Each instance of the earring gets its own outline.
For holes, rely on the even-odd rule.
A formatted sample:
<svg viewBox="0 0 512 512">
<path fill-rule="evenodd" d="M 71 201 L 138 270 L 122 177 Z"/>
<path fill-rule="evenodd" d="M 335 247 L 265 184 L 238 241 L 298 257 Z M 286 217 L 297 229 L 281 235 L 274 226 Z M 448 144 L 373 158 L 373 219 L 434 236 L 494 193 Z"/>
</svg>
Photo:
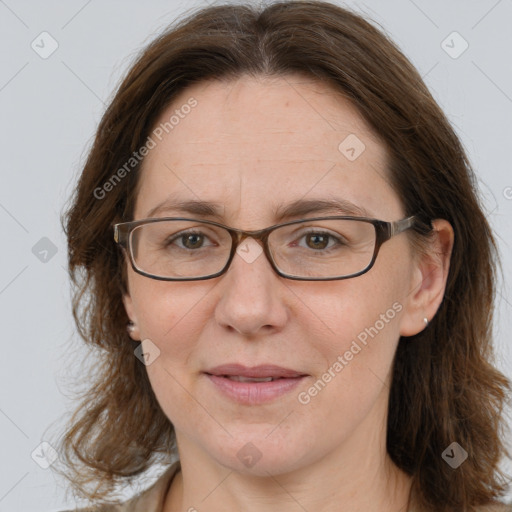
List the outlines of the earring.
<svg viewBox="0 0 512 512">
<path fill-rule="evenodd" d="M 127 325 L 127 332 L 130 334 L 132 334 L 135 328 L 135 324 L 131 321 L 129 321 Z"/>
<path fill-rule="evenodd" d="M 425 323 L 425 327 L 427 327 L 429 323 L 429 321 L 425 316 L 424 319 L 423 319 Z"/>
</svg>

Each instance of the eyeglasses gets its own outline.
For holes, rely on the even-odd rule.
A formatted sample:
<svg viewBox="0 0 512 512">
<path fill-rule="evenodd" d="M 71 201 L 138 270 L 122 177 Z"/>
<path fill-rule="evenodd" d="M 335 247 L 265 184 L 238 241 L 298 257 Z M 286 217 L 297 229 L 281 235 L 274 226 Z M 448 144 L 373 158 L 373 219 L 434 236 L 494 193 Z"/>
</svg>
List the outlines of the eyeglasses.
<svg viewBox="0 0 512 512">
<path fill-rule="evenodd" d="M 337 216 L 304 219 L 278 224 L 258 231 L 246 231 L 228 227 L 217 222 L 185 218 L 154 218 L 114 224 L 114 240 L 127 252 L 134 271 L 150 278 L 167 281 L 189 281 L 211 279 L 221 275 L 227 271 L 239 245 L 248 236 L 263 243 L 263 251 L 275 272 L 282 277 L 296 280 L 319 281 L 347 279 L 363 274 L 371 269 L 375 261 L 381 245 L 392 237 L 412 227 L 420 227 L 415 215 L 393 222 L 361 217 Z"/>
</svg>

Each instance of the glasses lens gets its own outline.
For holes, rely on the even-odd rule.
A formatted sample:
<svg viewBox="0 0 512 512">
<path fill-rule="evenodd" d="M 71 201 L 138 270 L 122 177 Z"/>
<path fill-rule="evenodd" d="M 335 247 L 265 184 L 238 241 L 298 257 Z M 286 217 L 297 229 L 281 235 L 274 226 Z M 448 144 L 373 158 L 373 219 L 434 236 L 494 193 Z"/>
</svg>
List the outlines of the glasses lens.
<svg viewBox="0 0 512 512">
<path fill-rule="evenodd" d="M 369 266 L 373 257 L 376 240 L 376 231 L 372 223 L 358 220 L 332 219 L 309 221 L 281 227 L 272 232 L 269 238 L 269 245 L 271 253 L 278 268 L 284 273 L 294 277 L 319 278 L 342 277 L 361 272 Z"/>
<path fill-rule="evenodd" d="M 131 232 L 131 245 L 135 266 L 142 271 L 160 277 L 179 278 L 202 277 L 219 272 L 226 264 L 229 258 L 231 243 L 231 235 L 224 229 L 213 225 L 190 221 L 168 220 L 140 225 Z"/>
</svg>

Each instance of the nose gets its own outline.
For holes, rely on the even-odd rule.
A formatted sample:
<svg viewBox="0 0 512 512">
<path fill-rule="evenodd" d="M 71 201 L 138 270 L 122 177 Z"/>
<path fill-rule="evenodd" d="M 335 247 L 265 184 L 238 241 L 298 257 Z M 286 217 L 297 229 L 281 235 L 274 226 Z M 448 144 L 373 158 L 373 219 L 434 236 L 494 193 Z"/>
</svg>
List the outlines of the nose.
<svg viewBox="0 0 512 512">
<path fill-rule="evenodd" d="M 247 238 L 241 242 L 227 271 L 220 279 L 221 297 L 216 307 L 215 317 L 219 325 L 247 336 L 254 336 L 263 330 L 267 335 L 269 330 L 281 330 L 286 323 L 288 316 L 288 311 L 282 278 L 275 273 L 265 255 L 261 244 L 251 238 Z"/>
</svg>

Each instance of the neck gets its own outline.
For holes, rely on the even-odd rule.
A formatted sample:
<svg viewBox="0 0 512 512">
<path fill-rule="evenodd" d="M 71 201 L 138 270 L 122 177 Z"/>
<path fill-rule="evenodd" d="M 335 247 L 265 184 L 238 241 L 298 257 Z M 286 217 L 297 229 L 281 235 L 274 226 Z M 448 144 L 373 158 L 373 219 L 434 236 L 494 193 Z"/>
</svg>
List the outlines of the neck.
<svg viewBox="0 0 512 512">
<path fill-rule="evenodd" d="M 258 476 L 240 473 L 217 463 L 186 438 L 179 436 L 181 471 L 177 474 L 167 495 L 163 512 L 195 511 L 205 509 L 211 512 L 224 512 L 228 510 L 242 510 L 246 512 L 295 512 L 299 510 L 313 510 L 321 512 L 407 512 L 412 481 L 410 477 L 395 466 L 383 448 L 375 450 L 379 434 L 369 431 L 365 446 L 350 443 L 312 463 L 289 472 Z"/>
<path fill-rule="evenodd" d="M 378 476 L 374 473 L 372 477 L 343 473 L 336 474 L 324 479 L 312 473 L 307 480 L 292 482 L 292 475 L 280 475 L 269 477 L 265 483 L 260 477 L 255 477 L 251 480 L 245 475 L 240 475 L 228 470 L 224 471 L 224 476 L 213 483 L 203 481 L 198 477 L 181 471 L 175 476 L 165 502 L 163 512 L 196 512 L 206 506 L 209 512 L 225 512 L 225 510 L 243 510 L 247 512 L 260 512 L 264 510 L 270 512 L 295 512 L 299 510 L 314 510 L 321 512 L 407 512 L 409 508 L 409 498 L 412 479 L 390 464 L 390 474 L 386 476 Z"/>
</svg>

